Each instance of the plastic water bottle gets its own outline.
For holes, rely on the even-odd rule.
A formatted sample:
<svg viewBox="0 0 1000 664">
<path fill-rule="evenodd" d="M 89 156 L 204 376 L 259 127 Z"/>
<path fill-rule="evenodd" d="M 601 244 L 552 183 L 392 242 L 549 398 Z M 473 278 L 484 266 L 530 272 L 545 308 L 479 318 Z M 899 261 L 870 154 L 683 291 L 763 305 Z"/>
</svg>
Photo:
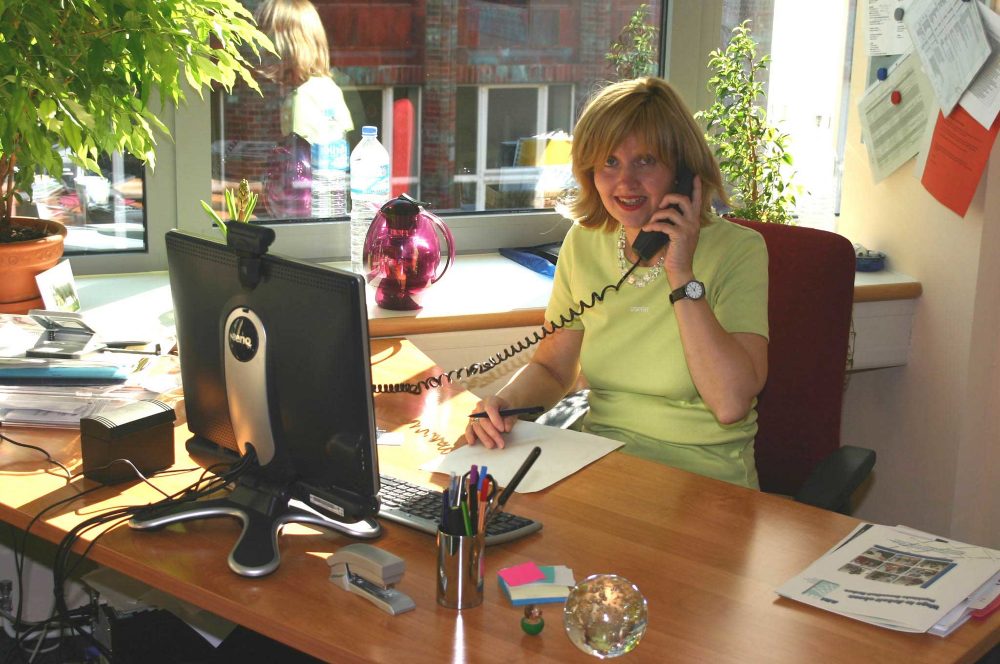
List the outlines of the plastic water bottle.
<svg viewBox="0 0 1000 664">
<path fill-rule="evenodd" d="M 348 170 L 349 166 L 348 145 L 346 138 L 333 117 L 333 109 L 327 109 L 325 115 L 326 123 L 322 137 L 313 144 L 311 151 L 312 181 L 311 216 L 316 217 L 328 217 L 347 214 Z"/>
<path fill-rule="evenodd" d="M 350 154 L 350 183 L 351 199 L 350 232 L 351 270 L 360 274 L 364 271 L 362 260 L 364 241 L 370 225 L 379 209 L 390 197 L 390 161 L 388 153 L 378 140 L 378 129 L 373 126 L 363 126 L 362 131 L 362 139 Z"/>
</svg>

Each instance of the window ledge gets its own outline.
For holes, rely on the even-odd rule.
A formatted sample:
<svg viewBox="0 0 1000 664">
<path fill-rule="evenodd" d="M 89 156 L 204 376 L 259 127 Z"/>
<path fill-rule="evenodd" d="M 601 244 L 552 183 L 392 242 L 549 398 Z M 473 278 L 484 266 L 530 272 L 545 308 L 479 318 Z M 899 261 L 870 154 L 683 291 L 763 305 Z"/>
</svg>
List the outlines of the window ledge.
<svg viewBox="0 0 1000 664">
<path fill-rule="evenodd" d="M 419 334 L 542 325 L 552 280 L 494 253 L 458 255 L 440 281 L 424 291 L 423 310 L 416 312 L 389 311 L 375 305 L 373 291 L 368 291 L 369 327 L 371 337 L 392 337 Z M 126 309 L 130 312 L 128 325 L 137 334 L 153 325 L 172 326 L 172 308 L 166 271 L 130 274 L 77 277 L 77 285 L 88 316 L 99 329 L 123 324 L 117 313 Z M 895 272 L 884 271 L 875 273 L 856 273 L 855 303 L 915 299 L 922 293 L 921 283 L 908 276 Z M 344 268 L 347 263 L 335 262 L 328 265 Z M 120 337 L 127 331 L 118 328 L 114 335 Z"/>
</svg>

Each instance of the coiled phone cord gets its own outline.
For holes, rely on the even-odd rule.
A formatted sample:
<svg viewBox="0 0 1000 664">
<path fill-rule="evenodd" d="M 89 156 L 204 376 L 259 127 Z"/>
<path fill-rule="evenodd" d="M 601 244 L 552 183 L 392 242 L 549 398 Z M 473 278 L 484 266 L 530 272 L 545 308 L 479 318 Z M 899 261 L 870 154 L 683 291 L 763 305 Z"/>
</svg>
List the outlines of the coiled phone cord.
<svg viewBox="0 0 1000 664">
<path fill-rule="evenodd" d="M 492 356 L 487 360 L 449 371 L 411 383 L 381 384 L 373 384 L 372 389 L 374 394 L 397 393 L 409 393 L 418 396 L 423 390 L 438 388 L 446 381 L 455 381 L 481 374 L 490 370 L 536 344 L 546 337 L 582 316 L 584 312 L 604 300 L 610 290 L 617 292 L 643 259 L 638 258 L 617 283 L 609 284 L 599 291 L 593 292 L 589 303 L 581 299 L 577 308 L 571 308 L 566 314 L 560 315 L 559 322 L 549 321 L 537 331 Z"/>
</svg>

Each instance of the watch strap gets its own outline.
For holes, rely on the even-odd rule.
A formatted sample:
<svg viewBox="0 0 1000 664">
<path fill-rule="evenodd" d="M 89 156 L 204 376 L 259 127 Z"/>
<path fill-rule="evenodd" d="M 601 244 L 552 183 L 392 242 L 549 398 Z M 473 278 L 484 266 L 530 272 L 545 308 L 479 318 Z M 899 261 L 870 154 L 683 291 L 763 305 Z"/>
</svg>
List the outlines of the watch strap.
<svg viewBox="0 0 1000 664">
<path fill-rule="evenodd" d="M 705 289 L 703 283 L 695 279 L 693 279 L 670 293 L 669 298 L 670 303 L 673 304 L 682 299 L 689 298 L 688 289 L 692 284 L 697 284 L 698 288 L 700 294 L 691 299 L 701 299 L 704 295 Z"/>
</svg>

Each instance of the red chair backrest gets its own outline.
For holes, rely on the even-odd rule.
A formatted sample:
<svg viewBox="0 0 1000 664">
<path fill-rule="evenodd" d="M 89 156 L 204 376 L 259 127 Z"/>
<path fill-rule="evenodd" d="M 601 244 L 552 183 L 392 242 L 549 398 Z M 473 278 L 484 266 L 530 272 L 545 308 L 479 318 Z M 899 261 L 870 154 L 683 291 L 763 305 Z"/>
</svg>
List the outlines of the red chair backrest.
<svg viewBox="0 0 1000 664">
<path fill-rule="evenodd" d="M 827 231 L 734 219 L 735 222 L 758 231 L 764 238 L 769 254 L 769 321 L 768 378 L 757 404 L 759 430 L 755 442 L 756 461 L 762 490 L 794 495 L 818 462 L 840 446 L 841 416 L 854 294 L 855 258 L 852 244 L 844 237 Z"/>
</svg>

